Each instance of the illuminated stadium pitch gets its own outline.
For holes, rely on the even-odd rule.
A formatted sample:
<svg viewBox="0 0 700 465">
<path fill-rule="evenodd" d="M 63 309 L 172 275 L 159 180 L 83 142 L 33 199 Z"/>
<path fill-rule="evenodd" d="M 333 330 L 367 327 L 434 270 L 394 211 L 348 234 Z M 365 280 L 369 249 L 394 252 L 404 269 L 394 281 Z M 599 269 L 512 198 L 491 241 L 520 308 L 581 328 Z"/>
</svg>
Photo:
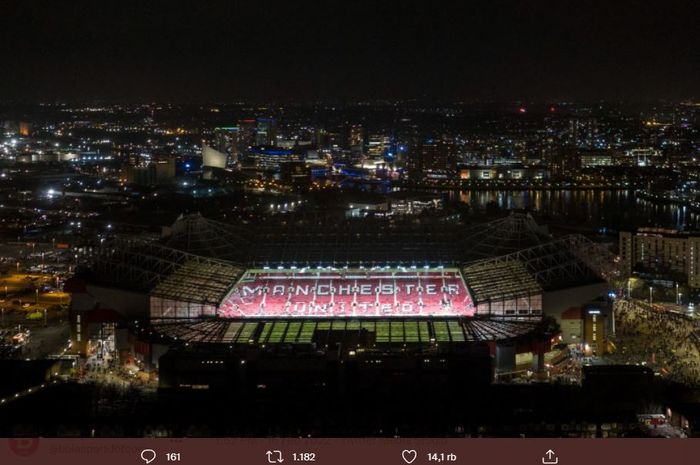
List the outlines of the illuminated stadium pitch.
<svg viewBox="0 0 700 465">
<path fill-rule="evenodd" d="M 218 309 L 218 316 L 226 318 L 267 317 L 313 317 L 442 316 L 473 316 L 476 309 L 458 269 L 435 269 L 380 268 L 376 269 L 315 269 L 248 270 L 239 281 Z"/>
</svg>

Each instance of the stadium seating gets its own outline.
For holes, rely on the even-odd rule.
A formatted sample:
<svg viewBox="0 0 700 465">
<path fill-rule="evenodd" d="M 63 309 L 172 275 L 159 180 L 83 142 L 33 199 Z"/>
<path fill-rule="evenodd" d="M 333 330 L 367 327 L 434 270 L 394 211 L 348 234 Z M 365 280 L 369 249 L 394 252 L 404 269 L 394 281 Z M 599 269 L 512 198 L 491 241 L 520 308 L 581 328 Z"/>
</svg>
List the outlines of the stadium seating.
<svg viewBox="0 0 700 465">
<path fill-rule="evenodd" d="M 230 318 L 262 316 L 269 317 L 310 316 L 390 316 L 473 315 L 475 310 L 472 300 L 459 272 L 442 270 L 412 271 L 381 271 L 356 270 L 341 273 L 334 271 L 283 273 L 249 271 L 218 309 L 219 316 Z"/>
</svg>

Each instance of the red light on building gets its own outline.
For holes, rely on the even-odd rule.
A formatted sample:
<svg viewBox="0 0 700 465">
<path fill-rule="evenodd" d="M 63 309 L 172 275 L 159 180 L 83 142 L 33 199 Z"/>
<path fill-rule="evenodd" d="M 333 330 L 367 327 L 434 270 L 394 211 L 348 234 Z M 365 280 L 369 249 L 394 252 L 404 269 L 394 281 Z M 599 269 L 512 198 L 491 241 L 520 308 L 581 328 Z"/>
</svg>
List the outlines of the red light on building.
<svg viewBox="0 0 700 465">
<path fill-rule="evenodd" d="M 526 108 L 524 107 L 520 107 L 518 111 L 520 112 L 518 113 L 526 113 Z"/>
<path fill-rule="evenodd" d="M 225 318 L 276 317 L 367 317 L 380 316 L 384 317 L 429 316 L 473 316 L 476 309 L 470 294 L 458 270 L 388 271 L 340 270 L 305 273 L 291 270 L 274 272 L 250 270 L 218 309 L 218 315 Z"/>
</svg>

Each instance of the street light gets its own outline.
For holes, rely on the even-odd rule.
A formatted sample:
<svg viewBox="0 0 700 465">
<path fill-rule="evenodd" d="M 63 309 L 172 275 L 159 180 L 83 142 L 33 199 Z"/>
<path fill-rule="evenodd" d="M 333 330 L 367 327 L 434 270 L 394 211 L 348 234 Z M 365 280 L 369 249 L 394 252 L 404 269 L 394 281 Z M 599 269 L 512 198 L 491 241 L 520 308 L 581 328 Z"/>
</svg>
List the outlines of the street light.
<svg viewBox="0 0 700 465">
<path fill-rule="evenodd" d="M 651 286 L 649 286 L 649 304 L 652 305 L 653 303 L 653 287 Z"/>
<path fill-rule="evenodd" d="M 677 283 L 675 284 L 676 294 L 676 304 L 680 304 L 679 284 Z"/>
</svg>

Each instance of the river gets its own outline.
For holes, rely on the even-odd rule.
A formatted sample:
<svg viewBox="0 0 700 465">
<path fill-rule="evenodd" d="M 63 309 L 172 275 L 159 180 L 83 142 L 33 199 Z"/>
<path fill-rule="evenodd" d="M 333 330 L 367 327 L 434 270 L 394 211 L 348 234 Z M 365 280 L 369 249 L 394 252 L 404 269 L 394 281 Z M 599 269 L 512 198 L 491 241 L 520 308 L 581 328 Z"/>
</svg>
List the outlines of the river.
<svg viewBox="0 0 700 465">
<path fill-rule="evenodd" d="M 686 207 L 670 204 L 659 205 L 637 197 L 632 190 L 526 190 L 524 191 L 454 191 L 449 194 L 451 201 L 457 201 L 469 205 L 476 210 L 493 209 L 497 207 L 502 210 L 526 209 L 531 211 L 538 217 L 561 224 L 584 225 L 589 228 L 605 228 L 615 230 L 646 226 L 659 226 L 686 229 L 697 229 L 700 217 L 697 213 L 693 213 Z"/>
</svg>

